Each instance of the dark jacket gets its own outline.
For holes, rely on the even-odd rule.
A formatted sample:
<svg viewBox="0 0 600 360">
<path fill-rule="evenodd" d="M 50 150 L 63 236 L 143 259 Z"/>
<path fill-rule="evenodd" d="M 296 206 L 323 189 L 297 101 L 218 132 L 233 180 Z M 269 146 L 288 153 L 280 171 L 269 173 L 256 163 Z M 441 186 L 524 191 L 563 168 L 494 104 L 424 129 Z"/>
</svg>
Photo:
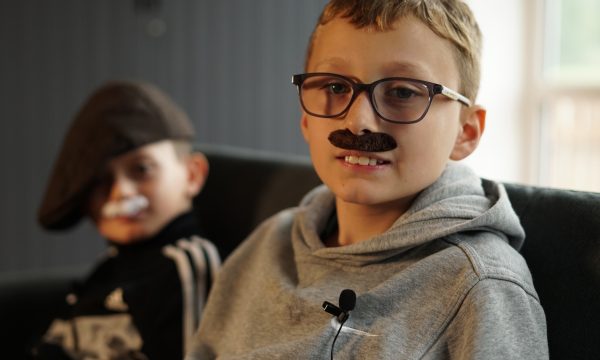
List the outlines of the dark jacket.
<svg viewBox="0 0 600 360">
<path fill-rule="evenodd" d="M 66 298 L 68 304 L 67 311 L 54 320 L 38 347 L 33 351 L 39 359 L 75 358 L 85 353 L 96 359 L 179 359 L 183 357 L 186 344 L 197 328 L 208 290 L 221 261 L 213 244 L 198 236 L 199 231 L 193 214 L 185 214 L 175 219 L 153 238 L 126 246 L 111 244 L 106 255 L 84 281 L 76 284 Z"/>
</svg>

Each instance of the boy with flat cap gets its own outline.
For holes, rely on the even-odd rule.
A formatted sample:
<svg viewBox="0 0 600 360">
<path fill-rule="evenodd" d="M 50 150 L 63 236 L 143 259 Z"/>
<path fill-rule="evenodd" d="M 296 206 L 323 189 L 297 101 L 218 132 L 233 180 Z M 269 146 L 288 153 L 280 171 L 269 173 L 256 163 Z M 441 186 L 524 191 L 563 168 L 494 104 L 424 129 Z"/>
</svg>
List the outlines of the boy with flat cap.
<svg viewBox="0 0 600 360">
<path fill-rule="evenodd" d="M 208 173 L 208 164 L 204 155 L 192 151 L 194 129 L 186 114 L 163 92 L 151 84 L 131 81 L 108 82 L 92 94 L 74 119 L 53 169 L 39 213 L 39 223 L 48 230 L 68 229 L 87 216 L 110 245 L 108 251 L 85 281 L 76 285 L 66 298 L 69 310 L 53 321 L 40 344 L 32 351 L 37 359 L 180 359 L 198 324 L 206 295 L 220 262 L 219 256 L 213 244 L 199 236 L 198 225 L 192 211 L 192 200 L 201 190 Z"/>
<path fill-rule="evenodd" d="M 331 0 L 326 6 L 313 33 L 306 58 L 306 73 L 293 76 L 302 107 L 301 129 L 309 148 L 312 162 L 324 185 L 311 191 L 298 207 L 284 211 L 267 220 L 228 258 L 213 287 L 195 343 L 185 359 L 487 359 L 548 359 L 545 318 L 526 263 L 518 252 L 524 240 L 524 232 L 501 184 L 482 180 L 468 168 L 455 162 L 475 151 L 485 126 L 485 109 L 474 104 L 479 84 L 480 31 L 468 6 L 462 0 Z"/>
</svg>

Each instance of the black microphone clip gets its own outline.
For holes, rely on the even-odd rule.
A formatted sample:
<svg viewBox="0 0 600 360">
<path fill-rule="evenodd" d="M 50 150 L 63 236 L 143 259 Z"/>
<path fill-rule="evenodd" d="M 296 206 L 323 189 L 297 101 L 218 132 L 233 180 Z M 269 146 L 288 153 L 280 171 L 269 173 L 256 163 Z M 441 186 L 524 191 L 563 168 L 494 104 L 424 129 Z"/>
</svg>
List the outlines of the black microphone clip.
<svg viewBox="0 0 600 360">
<path fill-rule="evenodd" d="M 325 301 L 322 306 L 324 311 L 325 311 L 336 317 L 337 317 L 341 322 L 340 317 L 345 315 L 343 311 L 337 306 L 327 301 Z"/>
</svg>

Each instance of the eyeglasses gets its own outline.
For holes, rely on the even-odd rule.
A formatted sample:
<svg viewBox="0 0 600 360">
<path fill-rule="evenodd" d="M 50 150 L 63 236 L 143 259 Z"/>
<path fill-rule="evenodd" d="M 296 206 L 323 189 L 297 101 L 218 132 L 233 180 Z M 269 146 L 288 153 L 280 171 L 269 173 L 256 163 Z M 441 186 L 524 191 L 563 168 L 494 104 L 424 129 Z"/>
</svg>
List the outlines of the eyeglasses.
<svg viewBox="0 0 600 360">
<path fill-rule="evenodd" d="M 370 102 L 376 114 L 382 119 L 393 123 L 404 124 L 416 123 L 424 118 L 428 111 L 435 95 L 441 94 L 466 106 L 471 106 L 471 101 L 463 95 L 442 85 L 426 81 L 408 78 L 396 77 L 384 78 L 368 84 L 358 83 L 342 75 L 330 73 L 306 73 L 293 75 L 292 83 L 297 86 L 302 107 L 308 114 L 319 117 L 328 118 L 338 117 L 347 112 L 360 93 L 365 90 L 368 94 Z"/>
</svg>

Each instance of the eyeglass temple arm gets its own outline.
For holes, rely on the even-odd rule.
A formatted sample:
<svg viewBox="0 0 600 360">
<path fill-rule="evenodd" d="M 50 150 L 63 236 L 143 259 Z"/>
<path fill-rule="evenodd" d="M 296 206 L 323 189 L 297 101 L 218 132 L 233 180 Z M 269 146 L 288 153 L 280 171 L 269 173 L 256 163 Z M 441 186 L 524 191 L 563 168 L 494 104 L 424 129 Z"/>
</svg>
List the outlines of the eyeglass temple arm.
<svg viewBox="0 0 600 360">
<path fill-rule="evenodd" d="M 470 107 L 472 104 L 470 100 L 461 94 L 451 89 L 447 88 L 443 85 L 441 89 L 441 94 L 442 94 L 452 99 L 460 102 L 464 104 L 465 105 Z"/>
</svg>

